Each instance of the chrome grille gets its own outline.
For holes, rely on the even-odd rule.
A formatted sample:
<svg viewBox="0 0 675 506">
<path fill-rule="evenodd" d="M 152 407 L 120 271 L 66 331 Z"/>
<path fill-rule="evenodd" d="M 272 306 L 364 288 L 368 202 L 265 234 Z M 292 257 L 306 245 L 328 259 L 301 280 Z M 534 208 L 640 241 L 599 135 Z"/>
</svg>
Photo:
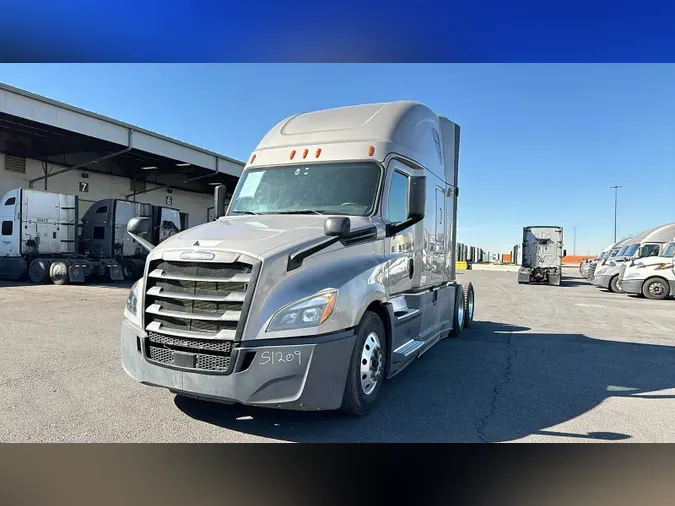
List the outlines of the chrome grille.
<svg viewBox="0 0 675 506">
<path fill-rule="evenodd" d="M 623 280 L 624 274 L 627 267 L 626 263 L 622 264 L 619 271 L 619 278 L 618 276 L 619 281 Z"/>
<path fill-rule="evenodd" d="M 145 300 L 145 323 L 147 331 L 179 338 L 212 339 L 233 340 L 241 329 L 242 317 L 245 302 L 252 289 L 253 265 L 241 262 L 226 263 L 202 262 L 182 262 L 158 260 L 149 264 Z"/>
</svg>

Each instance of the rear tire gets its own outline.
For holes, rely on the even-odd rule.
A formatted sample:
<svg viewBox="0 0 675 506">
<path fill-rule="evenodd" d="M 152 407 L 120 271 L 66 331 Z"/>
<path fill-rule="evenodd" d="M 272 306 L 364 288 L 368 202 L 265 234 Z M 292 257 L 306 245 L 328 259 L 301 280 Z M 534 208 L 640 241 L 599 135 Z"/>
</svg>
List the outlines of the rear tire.
<svg viewBox="0 0 675 506">
<path fill-rule="evenodd" d="M 387 354 L 387 345 L 384 324 L 378 315 L 370 311 L 366 311 L 357 331 L 356 339 L 352 353 L 341 409 L 342 412 L 352 416 L 362 416 L 371 411 L 377 402 L 379 392 L 385 377 Z"/>
<path fill-rule="evenodd" d="M 647 279 L 643 285 L 642 293 L 646 298 L 654 300 L 662 300 L 667 298 L 670 294 L 670 288 L 668 283 L 664 280 L 660 278 L 651 278 Z"/>
<path fill-rule="evenodd" d="M 449 334 L 449 337 L 454 338 L 459 337 L 464 327 L 465 321 L 465 296 L 463 287 L 458 284 L 455 298 L 455 302 L 453 310 L 453 327 Z"/>
<path fill-rule="evenodd" d="M 31 282 L 38 284 L 44 284 L 49 278 L 50 263 L 49 260 L 42 258 L 37 258 L 32 260 L 29 266 L 28 271 L 29 278 Z"/>
<path fill-rule="evenodd" d="M 471 282 L 463 284 L 464 294 L 465 292 L 464 315 L 464 327 L 469 328 L 472 326 L 474 317 L 474 311 L 475 295 L 473 286 Z"/>
<path fill-rule="evenodd" d="M 616 275 L 611 278 L 609 285 L 609 290 L 614 293 L 616 293 L 620 292 L 619 288 L 618 287 L 618 275 Z"/>
</svg>

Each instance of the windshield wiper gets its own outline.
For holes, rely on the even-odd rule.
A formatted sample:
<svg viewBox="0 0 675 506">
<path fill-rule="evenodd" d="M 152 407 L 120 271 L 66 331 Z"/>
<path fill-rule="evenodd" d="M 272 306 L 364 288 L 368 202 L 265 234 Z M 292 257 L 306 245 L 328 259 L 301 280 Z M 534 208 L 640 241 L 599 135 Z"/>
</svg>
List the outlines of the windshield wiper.
<svg viewBox="0 0 675 506">
<path fill-rule="evenodd" d="M 323 215 L 326 213 L 321 211 L 310 209 L 306 209 L 304 210 L 280 211 L 269 213 L 270 214 L 312 214 Z"/>
<path fill-rule="evenodd" d="M 250 211 L 243 211 L 236 210 L 232 211 L 232 212 L 245 215 L 258 215 L 261 213 Z"/>
</svg>

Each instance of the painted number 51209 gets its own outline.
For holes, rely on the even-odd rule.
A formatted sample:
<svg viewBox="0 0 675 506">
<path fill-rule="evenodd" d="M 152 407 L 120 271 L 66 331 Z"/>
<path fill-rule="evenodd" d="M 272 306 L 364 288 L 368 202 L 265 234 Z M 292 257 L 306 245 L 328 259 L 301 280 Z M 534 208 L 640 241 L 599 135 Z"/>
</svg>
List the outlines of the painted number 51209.
<svg viewBox="0 0 675 506">
<path fill-rule="evenodd" d="M 263 366 L 268 364 L 289 363 L 297 362 L 298 365 L 301 365 L 301 360 L 302 356 L 301 351 L 296 350 L 292 352 L 289 351 L 285 352 L 277 351 L 279 352 L 266 351 L 262 352 L 260 358 L 259 365 Z"/>
</svg>

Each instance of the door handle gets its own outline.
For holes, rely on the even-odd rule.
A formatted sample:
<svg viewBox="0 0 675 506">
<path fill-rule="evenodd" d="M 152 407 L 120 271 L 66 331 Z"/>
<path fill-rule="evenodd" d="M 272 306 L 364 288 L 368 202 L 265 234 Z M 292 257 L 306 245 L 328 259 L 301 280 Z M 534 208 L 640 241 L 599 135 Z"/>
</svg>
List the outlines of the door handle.
<svg viewBox="0 0 675 506">
<path fill-rule="evenodd" d="M 409 279 L 412 279 L 414 274 L 414 259 L 412 258 L 410 258 L 408 262 L 408 273 Z"/>
</svg>

